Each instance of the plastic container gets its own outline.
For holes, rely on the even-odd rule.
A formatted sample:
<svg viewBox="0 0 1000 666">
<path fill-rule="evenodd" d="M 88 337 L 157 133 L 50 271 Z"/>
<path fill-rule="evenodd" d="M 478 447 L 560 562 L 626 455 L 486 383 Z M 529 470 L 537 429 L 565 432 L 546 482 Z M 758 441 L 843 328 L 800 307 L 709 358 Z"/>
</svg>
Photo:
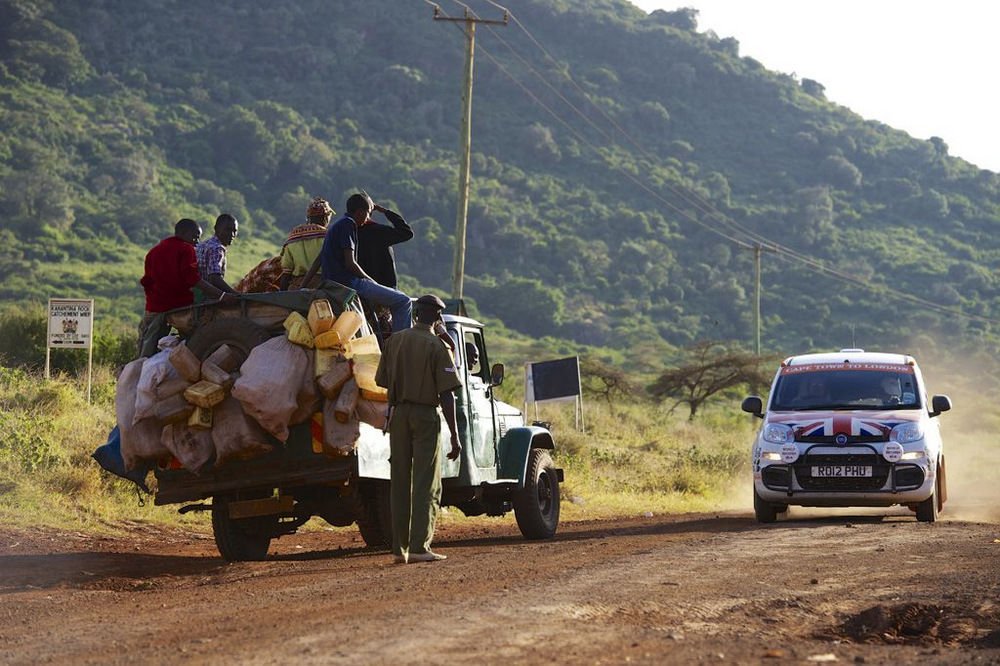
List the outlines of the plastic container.
<svg viewBox="0 0 1000 666">
<path fill-rule="evenodd" d="M 235 350 L 228 345 L 224 344 L 217 349 L 205 360 L 214 364 L 226 372 L 232 372 L 239 367 L 240 360 Z"/>
<path fill-rule="evenodd" d="M 203 380 L 222 386 L 226 390 L 231 389 L 236 379 L 235 375 L 225 371 L 214 363 L 207 360 L 202 363 L 202 374 Z"/>
<path fill-rule="evenodd" d="M 359 396 L 359 392 L 356 384 L 352 377 L 342 386 L 334 405 L 334 415 L 336 420 L 341 423 L 347 423 L 353 416 Z"/>
<path fill-rule="evenodd" d="M 375 383 L 375 377 L 381 358 L 381 354 L 364 354 L 353 357 L 353 373 L 359 388 L 364 390 L 375 391 L 383 390 Z"/>
<path fill-rule="evenodd" d="M 306 318 L 297 312 L 293 312 L 284 320 L 284 325 L 289 341 L 295 344 L 308 348 L 312 348 L 315 346 L 314 337 Z"/>
<path fill-rule="evenodd" d="M 188 419 L 187 424 L 190 428 L 197 430 L 207 430 L 212 428 L 213 418 L 213 409 L 197 406 Z"/>
<path fill-rule="evenodd" d="M 318 336 L 330 330 L 334 324 L 336 317 L 328 300 L 324 299 L 312 301 L 309 309 L 307 321 L 314 336 Z"/>
<path fill-rule="evenodd" d="M 376 336 L 372 334 L 349 340 L 345 346 L 345 357 L 352 358 L 359 355 L 370 354 L 380 354 L 381 352 Z"/>
<path fill-rule="evenodd" d="M 179 375 L 191 383 L 199 381 L 201 370 L 201 362 L 193 352 L 184 344 L 179 344 L 170 349 L 169 354 L 169 362 L 177 371 Z"/>
<path fill-rule="evenodd" d="M 314 340 L 315 347 L 318 349 L 342 349 L 343 347 L 342 341 L 339 333 L 333 330 L 329 330 L 316 336 Z"/>
<path fill-rule="evenodd" d="M 351 364 L 345 359 L 335 359 L 329 370 L 320 376 L 317 381 L 320 390 L 325 397 L 330 400 L 336 399 L 339 394 L 342 387 L 352 376 Z"/>
<path fill-rule="evenodd" d="M 225 389 L 220 385 L 206 380 L 202 380 L 185 390 L 183 395 L 185 400 L 199 407 L 208 409 L 218 404 L 224 400 L 226 395 Z"/>
<path fill-rule="evenodd" d="M 187 420 L 196 407 L 189 402 L 179 393 L 157 403 L 155 409 L 155 418 L 163 425 L 183 422 Z"/>
<path fill-rule="evenodd" d="M 338 333 L 342 341 L 350 340 L 357 332 L 361 328 L 363 321 L 361 315 L 353 310 L 345 310 L 341 315 L 337 317 L 330 330 L 335 331 Z"/>
</svg>

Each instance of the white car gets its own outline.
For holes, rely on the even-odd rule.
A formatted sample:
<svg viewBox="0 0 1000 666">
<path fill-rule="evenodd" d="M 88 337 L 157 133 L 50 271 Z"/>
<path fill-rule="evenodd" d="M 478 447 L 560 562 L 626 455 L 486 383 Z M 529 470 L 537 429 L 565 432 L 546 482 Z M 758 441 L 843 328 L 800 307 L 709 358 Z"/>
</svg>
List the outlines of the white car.
<svg viewBox="0 0 1000 666">
<path fill-rule="evenodd" d="M 903 504 L 914 510 L 918 521 L 935 522 L 947 497 L 944 453 L 936 416 L 952 408 L 948 395 L 934 395 L 929 401 L 920 370 L 912 356 L 888 353 L 870 353 L 856 348 L 837 352 L 793 356 L 783 361 L 773 381 L 766 409 L 760 396 L 745 397 L 741 409 L 764 420 L 753 445 L 753 479 L 755 516 L 760 523 L 774 522 L 790 505 L 818 507 L 886 507 Z"/>
</svg>

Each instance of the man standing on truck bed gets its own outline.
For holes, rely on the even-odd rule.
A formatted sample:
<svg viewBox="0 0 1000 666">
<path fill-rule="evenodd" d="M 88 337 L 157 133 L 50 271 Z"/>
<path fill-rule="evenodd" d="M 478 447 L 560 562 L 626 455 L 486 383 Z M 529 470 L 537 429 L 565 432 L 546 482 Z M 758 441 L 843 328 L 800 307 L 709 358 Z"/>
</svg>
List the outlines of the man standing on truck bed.
<svg viewBox="0 0 1000 666">
<path fill-rule="evenodd" d="M 442 491 L 438 441 L 441 425 L 437 409 L 440 404 L 450 431 L 451 449 L 447 456 L 451 460 L 457 459 L 461 450 L 455 416 L 455 398 L 452 391 L 462 385 L 449 348 L 431 331 L 446 306 L 441 299 L 431 294 L 418 298 L 415 305 L 416 324 L 410 329 L 393 335 L 388 339 L 376 373 L 376 384 L 388 389 L 390 447 L 390 503 L 392 519 L 392 552 L 396 563 L 440 561 L 447 558 L 430 550 Z"/>
<path fill-rule="evenodd" d="M 321 266 L 323 279 L 332 280 L 355 290 L 359 296 L 373 304 L 390 307 L 393 320 L 393 333 L 411 328 L 412 308 L 409 296 L 396 289 L 379 284 L 357 263 L 358 229 L 370 216 L 374 208 L 371 198 L 361 192 L 350 196 L 346 203 L 346 214 L 331 224 L 327 231 L 320 255 L 315 261 L 303 280 L 303 284 L 308 284 L 317 269 Z"/>
<path fill-rule="evenodd" d="M 192 219 L 184 218 L 175 223 L 174 235 L 163 239 L 146 254 L 144 265 L 144 274 L 140 281 L 145 293 L 145 314 L 139 326 L 139 345 L 140 355 L 148 327 L 159 314 L 173 309 L 191 305 L 195 300 L 191 289 L 197 286 L 205 293 L 215 296 L 221 295 L 218 289 L 200 278 L 195 248 L 202 233 L 200 225 Z M 169 326 L 164 319 L 156 332 L 156 339 L 169 334 Z"/>
<path fill-rule="evenodd" d="M 238 294 L 225 280 L 227 249 L 238 234 L 238 222 L 234 216 L 225 212 L 216 219 L 213 236 L 197 245 L 198 268 L 201 278 L 222 292 Z"/>
</svg>

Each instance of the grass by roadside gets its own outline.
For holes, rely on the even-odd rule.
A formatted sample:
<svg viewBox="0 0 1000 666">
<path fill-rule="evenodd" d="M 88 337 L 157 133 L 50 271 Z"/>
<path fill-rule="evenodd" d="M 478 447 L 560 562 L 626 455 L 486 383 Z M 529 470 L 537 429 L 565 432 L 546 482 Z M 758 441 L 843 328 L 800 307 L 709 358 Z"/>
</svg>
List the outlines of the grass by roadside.
<svg viewBox="0 0 1000 666">
<path fill-rule="evenodd" d="M 557 447 L 555 460 L 564 469 L 563 516 L 565 520 L 666 513 L 746 506 L 732 488 L 746 486 L 746 451 L 753 427 L 748 418 L 729 409 L 710 410 L 694 424 L 646 402 L 626 404 L 588 403 L 585 414 L 586 431 L 576 431 L 572 408 L 548 407 L 539 416 L 551 422 Z M 148 496 L 141 507 L 132 484 L 105 473 L 89 456 L 113 428 L 115 377 L 110 367 L 95 368 L 92 403 L 87 405 L 84 380 L 64 373 L 46 381 L 39 373 L 0 366 L 0 522 L 21 527 L 41 526 L 80 530 L 111 531 L 128 522 L 209 527 L 203 515 L 178 516 L 175 506 L 155 507 Z M 458 511 L 449 511 L 443 520 L 466 520 Z M 319 518 L 310 523 L 327 526 Z"/>
</svg>

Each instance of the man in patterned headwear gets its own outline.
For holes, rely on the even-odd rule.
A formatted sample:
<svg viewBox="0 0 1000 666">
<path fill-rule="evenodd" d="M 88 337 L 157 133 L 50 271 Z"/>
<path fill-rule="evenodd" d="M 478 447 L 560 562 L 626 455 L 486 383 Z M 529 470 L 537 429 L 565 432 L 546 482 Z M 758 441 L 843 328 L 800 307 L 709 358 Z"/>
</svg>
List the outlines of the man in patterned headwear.
<svg viewBox="0 0 1000 666">
<path fill-rule="evenodd" d="M 280 290 L 286 290 L 292 287 L 302 287 L 316 286 L 301 284 L 303 278 L 320 253 L 329 223 L 334 211 L 327 201 L 320 197 L 315 197 L 307 208 L 306 215 L 307 222 L 293 228 L 287 238 L 281 252 L 281 266 L 282 272 L 279 284 Z M 299 284 L 293 284 L 298 277 Z"/>
</svg>

